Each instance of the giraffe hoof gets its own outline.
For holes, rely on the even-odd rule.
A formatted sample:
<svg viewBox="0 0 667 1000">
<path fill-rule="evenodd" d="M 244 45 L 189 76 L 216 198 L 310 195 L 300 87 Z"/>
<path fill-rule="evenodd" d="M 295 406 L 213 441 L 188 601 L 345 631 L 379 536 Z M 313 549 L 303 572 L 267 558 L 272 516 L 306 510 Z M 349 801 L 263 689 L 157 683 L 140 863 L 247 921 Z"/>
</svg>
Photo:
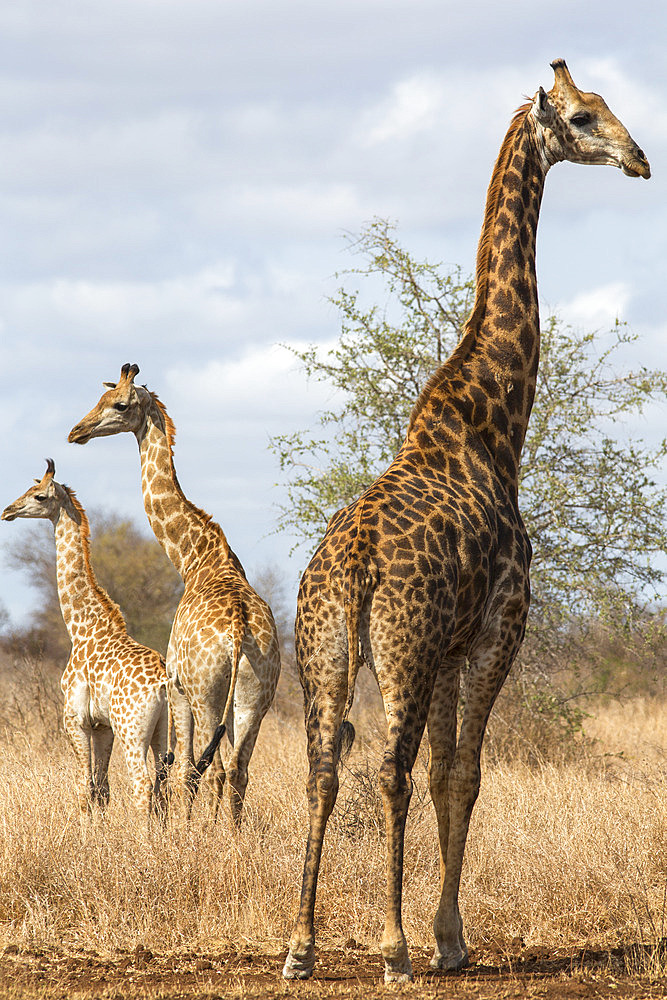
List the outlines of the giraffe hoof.
<svg viewBox="0 0 667 1000">
<path fill-rule="evenodd" d="M 282 972 L 283 978 L 289 980 L 303 980 L 307 979 L 311 976 L 315 962 L 315 956 L 314 949 L 311 945 L 302 956 L 297 956 L 290 950 L 287 956 Z"/>
<path fill-rule="evenodd" d="M 437 947 L 429 964 L 433 969 L 445 971 L 459 971 L 469 965 L 469 958 L 467 948 L 453 950 L 450 952 L 441 952 Z"/>
<path fill-rule="evenodd" d="M 386 985 L 412 982 L 414 978 L 411 964 L 409 958 L 406 958 L 404 963 L 398 964 L 391 964 L 385 960 L 385 966 L 384 981 Z"/>
</svg>

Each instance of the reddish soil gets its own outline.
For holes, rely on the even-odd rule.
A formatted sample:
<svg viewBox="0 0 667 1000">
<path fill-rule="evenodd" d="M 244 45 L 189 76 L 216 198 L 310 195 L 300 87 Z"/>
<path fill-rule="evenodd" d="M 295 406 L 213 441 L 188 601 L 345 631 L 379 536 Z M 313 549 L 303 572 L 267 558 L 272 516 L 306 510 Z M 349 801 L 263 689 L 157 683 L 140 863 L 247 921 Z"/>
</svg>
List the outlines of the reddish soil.
<svg viewBox="0 0 667 1000">
<path fill-rule="evenodd" d="M 643 957 L 640 949 L 582 952 L 566 956 L 531 948 L 514 957 L 489 953 L 474 957 L 470 968 L 459 974 L 433 973 L 428 966 L 429 953 L 412 949 L 415 982 L 404 987 L 383 987 L 381 958 L 350 941 L 347 948 L 321 951 L 313 978 L 305 983 L 285 983 L 279 975 L 284 957 L 247 951 L 216 954 L 155 954 L 139 945 L 134 952 L 119 953 L 113 957 L 103 957 L 92 951 L 73 954 L 59 950 L 7 948 L 0 958 L 0 997 L 52 1000 L 85 998 L 89 1000 L 181 1000 L 213 1000 L 224 997 L 262 998 L 359 997 L 368 998 L 395 997 L 397 993 L 422 997 L 506 1000 L 512 998 L 550 1000 L 617 997 L 638 1000 L 667 996 L 667 979 L 627 973 Z"/>
</svg>

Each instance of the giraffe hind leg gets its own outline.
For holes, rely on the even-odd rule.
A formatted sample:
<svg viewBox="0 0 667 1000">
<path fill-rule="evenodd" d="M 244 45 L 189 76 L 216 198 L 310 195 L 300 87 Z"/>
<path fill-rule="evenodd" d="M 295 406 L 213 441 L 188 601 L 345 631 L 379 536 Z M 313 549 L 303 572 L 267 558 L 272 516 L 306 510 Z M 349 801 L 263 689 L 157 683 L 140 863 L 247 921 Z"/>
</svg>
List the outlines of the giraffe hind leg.
<svg viewBox="0 0 667 1000">
<path fill-rule="evenodd" d="M 441 891 L 444 883 L 450 820 L 449 807 L 449 779 L 456 748 L 457 724 L 457 709 L 459 693 L 460 674 L 464 660 L 447 661 L 442 665 L 436 678 L 427 721 L 429 740 L 429 788 L 437 818 L 439 842 Z M 467 963 L 468 956 L 461 930 L 453 948 L 448 951 L 443 941 L 439 944 L 431 963 L 434 968 L 460 969 Z M 434 933 L 438 940 L 439 928 L 437 918 L 434 924 Z"/>
<path fill-rule="evenodd" d="M 92 794 L 93 802 L 103 810 L 108 806 L 110 799 L 110 792 L 108 776 L 109 764 L 114 741 L 114 732 L 109 726 L 101 726 L 98 728 L 94 728 L 91 735 L 92 741 L 93 762 L 92 783 Z"/>
<path fill-rule="evenodd" d="M 388 726 L 384 753 L 378 776 L 386 823 L 387 870 L 387 890 L 385 922 L 380 948 L 385 964 L 385 984 L 408 982 L 414 978 L 401 918 L 405 825 L 413 787 L 411 774 L 425 725 L 425 714 L 418 711 L 414 703 L 410 704 L 402 692 L 382 690 Z"/>
<path fill-rule="evenodd" d="M 193 800 L 193 796 L 190 786 L 191 777 L 195 766 L 194 761 L 194 717 L 191 707 L 178 678 L 169 677 L 167 688 L 173 723 L 173 727 L 176 738 L 176 755 L 175 768 L 177 779 L 178 795 L 183 816 L 188 823 L 191 815 Z M 172 737 L 170 733 L 170 749 Z"/>
<path fill-rule="evenodd" d="M 510 642 L 507 629 L 492 641 L 479 645 L 471 656 L 466 685 L 466 703 L 455 753 L 448 777 L 448 819 L 447 840 L 440 900 L 434 921 L 436 944 L 431 964 L 434 968 L 450 970 L 462 969 L 468 962 L 468 954 L 464 939 L 458 899 L 464 853 L 471 815 L 479 792 L 481 771 L 480 766 L 481 749 L 487 721 L 496 698 L 508 673 L 520 643 L 520 636 Z"/>
<path fill-rule="evenodd" d="M 327 822 L 335 804 L 338 792 L 338 769 L 341 747 L 341 728 L 347 688 L 347 660 L 332 665 L 330 661 L 319 675 L 314 657 L 303 657 L 310 669 L 301 673 L 307 701 L 306 712 L 307 745 L 309 772 L 306 787 L 309 812 L 309 826 L 299 911 L 282 976 L 287 979 L 308 979 L 312 973 L 315 961 L 314 907 L 323 843 Z M 318 677 L 318 687 L 310 685 L 310 677 Z M 326 688 L 319 683 L 322 677 L 326 677 Z"/>
<path fill-rule="evenodd" d="M 199 790 L 207 804 L 207 823 L 215 824 L 223 795 L 226 773 L 220 749 L 220 741 L 225 728 L 219 719 L 222 710 L 219 706 L 219 699 L 202 697 L 192 705 L 199 739 L 207 740 L 207 745 L 200 756 L 201 772 L 198 764 L 194 764 L 189 770 L 187 778 L 189 796 L 192 801 Z"/>
<path fill-rule="evenodd" d="M 231 817 L 237 828 L 241 821 L 244 800 L 248 782 L 248 767 L 259 733 L 262 721 L 272 703 L 279 674 L 279 653 L 277 642 L 270 642 L 267 652 L 263 652 L 253 637 L 245 639 L 244 653 L 240 661 L 232 708 L 229 714 L 229 737 L 232 749 L 227 768 Z"/>
</svg>

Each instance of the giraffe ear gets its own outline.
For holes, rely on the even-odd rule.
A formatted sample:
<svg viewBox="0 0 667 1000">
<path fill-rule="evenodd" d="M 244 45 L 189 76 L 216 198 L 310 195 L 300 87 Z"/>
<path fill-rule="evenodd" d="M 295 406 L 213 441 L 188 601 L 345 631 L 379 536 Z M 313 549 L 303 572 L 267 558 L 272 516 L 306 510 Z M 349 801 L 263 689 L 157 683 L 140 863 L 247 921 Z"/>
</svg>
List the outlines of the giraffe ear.
<svg viewBox="0 0 667 1000">
<path fill-rule="evenodd" d="M 106 381 L 102 383 L 104 387 L 111 389 L 115 389 L 117 387 L 117 383 Z"/>
<path fill-rule="evenodd" d="M 551 124 L 555 118 L 555 111 L 549 100 L 549 96 L 541 86 L 533 99 L 532 106 L 532 113 L 536 120 L 545 126 Z"/>
</svg>

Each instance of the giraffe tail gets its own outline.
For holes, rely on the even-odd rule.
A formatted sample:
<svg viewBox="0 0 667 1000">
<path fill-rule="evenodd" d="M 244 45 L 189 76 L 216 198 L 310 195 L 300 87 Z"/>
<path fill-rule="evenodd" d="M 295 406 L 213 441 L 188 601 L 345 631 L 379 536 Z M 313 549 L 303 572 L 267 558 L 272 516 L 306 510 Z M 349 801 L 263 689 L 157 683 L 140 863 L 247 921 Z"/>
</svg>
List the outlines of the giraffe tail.
<svg viewBox="0 0 667 1000">
<path fill-rule="evenodd" d="M 361 658 L 359 646 L 359 635 L 360 589 L 352 571 L 348 576 L 345 599 L 345 614 L 348 649 L 348 664 L 347 693 L 343 719 L 346 721 L 353 703 L 356 680 L 361 664 Z"/>
<path fill-rule="evenodd" d="M 363 659 L 360 646 L 359 619 L 368 588 L 376 582 L 376 574 L 369 569 L 361 571 L 357 565 L 349 562 L 346 568 L 344 588 L 344 601 L 346 628 L 348 645 L 348 666 L 347 693 L 343 719 L 338 735 L 339 749 L 344 759 L 350 752 L 354 738 L 354 726 L 347 720 L 353 704 L 356 679 Z"/>
<path fill-rule="evenodd" d="M 188 786 L 193 798 L 196 794 L 203 774 L 210 765 L 222 739 L 226 731 L 226 721 L 232 705 L 234 694 L 246 625 L 243 604 L 239 599 L 236 609 L 236 613 L 232 627 L 232 665 L 229 689 L 221 721 L 216 728 L 210 742 L 204 750 L 188 779 Z"/>
<path fill-rule="evenodd" d="M 232 708 L 239 666 L 242 653 L 243 642 L 246 630 L 246 619 L 245 608 L 242 599 L 239 599 L 235 609 L 236 613 L 232 628 L 232 664 L 229 688 L 225 706 L 222 717 L 222 723 L 226 721 Z"/>
<path fill-rule="evenodd" d="M 197 762 L 189 773 L 186 780 L 188 790 L 193 799 L 196 795 L 203 775 L 211 763 L 226 730 L 225 724 L 221 723 L 216 728 L 212 738 L 208 745 L 206 746 Z"/>
<path fill-rule="evenodd" d="M 339 766 L 344 763 L 352 748 L 355 737 L 355 730 L 353 724 L 347 719 L 353 703 L 356 679 L 361 663 L 361 658 L 359 650 L 359 636 L 358 623 L 359 605 L 356 591 L 351 588 L 346 595 L 345 606 L 346 627 L 348 642 L 348 667 L 347 694 L 343 717 L 337 736 L 336 745 L 336 758 Z"/>
</svg>

